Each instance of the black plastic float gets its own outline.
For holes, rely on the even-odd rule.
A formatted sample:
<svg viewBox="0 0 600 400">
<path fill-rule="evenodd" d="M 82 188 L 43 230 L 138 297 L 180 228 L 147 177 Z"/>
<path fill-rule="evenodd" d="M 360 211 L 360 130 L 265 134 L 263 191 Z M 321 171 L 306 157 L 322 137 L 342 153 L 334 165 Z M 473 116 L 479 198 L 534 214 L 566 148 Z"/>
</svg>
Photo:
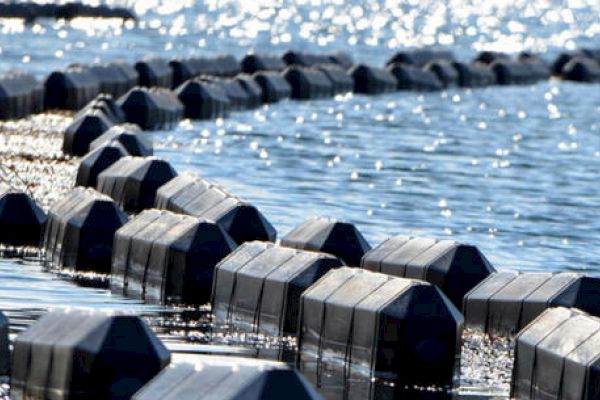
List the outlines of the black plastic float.
<svg viewBox="0 0 600 400">
<path fill-rule="evenodd" d="M 402 277 L 425 280 L 439 287 L 459 309 L 462 304 L 464 295 L 496 270 L 493 267 L 481 252 L 474 246 L 457 242 L 452 240 L 439 240 L 422 237 L 396 236 L 388 239 L 364 255 L 361 261 L 361 267 L 373 271 Z"/>
<path fill-rule="evenodd" d="M 44 89 L 41 83 L 37 81 L 33 75 L 23 72 L 14 71 L 0 74 L 0 120 L 16 119 L 26 117 L 32 114 L 43 112 L 44 107 Z"/>
<path fill-rule="evenodd" d="M 485 64 L 477 63 L 473 63 L 453 62 L 452 64 L 458 73 L 458 85 L 462 87 L 483 87 L 492 85 L 496 83 L 496 78 L 493 72 Z"/>
<path fill-rule="evenodd" d="M 44 85 L 45 89 L 44 105 L 46 109 L 54 109 L 79 110 L 96 97 L 100 92 L 100 85 L 98 80 L 94 74 L 88 69 L 74 66 L 61 71 L 52 72 L 47 78 Z"/>
<path fill-rule="evenodd" d="M 92 64 L 83 68 L 87 68 L 95 75 L 99 82 L 99 88 L 101 93 L 109 94 L 115 98 L 119 97 L 138 84 L 138 76 L 137 72 L 133 67 L 122 62 L 112 62 L 114 63 L 96 64 Z"/>
<path fill-rule="evenodd" d="M 222 87 L 214 83 L 197 79 L 198 80 L 189 80 L 176 89 L 175 93 L 184 106 L 184 114 L 186 118 L 199 119 L 211 119 L 228 116 L 230 106 L 230 101 Z"/>
<path fill-rule="evenodd" d="M 247 331 L 253 331 L 278 336 L 297 334 L 298 313 L 300 294 L 330 270 L 344 265 L 341 261 L 329 254 L 295 250 L 270 243 L 254 241 L 245 243 L 217 265 L 215 270 L 212 299 L 212 310 L 218 323 L 230 324 Z"/>
<path fill-rule="evenodd" d="M 387 68 L 397 80 L 397 90 L 431 91 L 440 90 L 444 87 L 436 74 L 428 70 L 415 67 L 411 65 L 403 64 L 390 64 Z"/>
<path fill-rule="evenodd" d="M 252 77 L 251 75 L 245 74 L 237 74 L 234 78 L 240 85 L 245 91 L 248 97 L 248 108 L 254 108 L 259 107 L 262 103 L 262 90 L 261 88 Z"/>
<path fill-rule="evenodd" d="M 66 129 L 63 138 L 63 144 L 62 149 L 65 154 L 80 156 L 84 155 L 89 152 L 91 143 L 113 126 L 113 122 L 107 117 L 105 113 L 97 109 L 91 109 L 77 115 Z"/>
<path fill-rule="evenodd" d="M 177 87 L 188 80 L 202 76 L 212 76 L 231 77 L 241 72 L 240 64 L 232 55 L 222 55 L 209 58 L 203 57 L 192 57 L 181 59 L 170 60 L 169 64 L 173 72 L 173 88 Z"/>
<path fill-rule="evenodd" d="M 236 248 L 236 243 L 214 222 L 166 211 L 146 210 L 120 229 L 115 235 L 111 282 L 112 291 L 123 293 L 130 297 L 140 298 L 150 302 L 184 304 L 202 304 L 210 300 L 215 265 Z"/>
<path fill-rule="evenodd" d="M 218 185 L 191 174 L 181 174 L 158 189 L 155 204 L 156 208 L 168 210 L 214 221 L 218 224 L 239 244 L 248 241 L 257 240 L 274 241 L 276 237 L 276 232 L 274 228 L 262 213 L 253 205 L 233 195 Z"/>
<path fill-rule="evenodd" d="M 290 50 L 283 54 L 282 59 L 286 64 L 290 66 L 313 67 L 320 64 L 324 64 L 331 63 L 332 59 L 328 55 L 324 54 L 319 54 L 309 53 L 294 51 Z"/>
<path fill-rule="evenodd" d="M 463 304 L 466 326 L 494 334 L 509 335 L 514 334 L 527 325 L 547 308 L 556 306 L 575 307 L 595 315 L 600 315 L 600 279 L 573 273 L 520 273 L 508 271 L 502 271 L 492 275 L 482 282 L 471 291 L 465 295 Z"/>
<path fill-rule="evenodd" d="M 417 67 L 422 67 L 431 61 L 440 60 L 451 62 L 455 60 L 454 56 L 451 51 L 440 49 L 424 48 L 422 49 L 411 49 L 400 51 L 395 54 L 387 61 L 386 65 L 398 63 L 413 65 Z"/>
<path fill-rule="evenodd" d="M 233 111 L 249 109 L 254 101 L 251 96 L 244 88 L 238 80 L 227 78 L 205 77 L 203 80 L 211 83 L 221 88 L 229 102 L 229 108 Z"/>
<path fill-rule="evenodd" d="M 422 281 L 404 279 L 353 268 L 342 267 L 330 271 L 302 294 L 300 302 L 299 367 L 311 382 L 319 387 L 335 386 L 343 387 L 347 379 L 351 382 L 374 378 L 383 378 L 400 387 L 428 386 L 432 385 L 443 386 L 452 385 L 455 367 L 460 359 L 460 347 L 463 319 L 460 313 L 438 288 Z M 354 393 L 353 398 L 369 398 L 368 393 Z M 350 393 L 358 389 L 349 388 Z"/>
<path fill-rule="evenodd" d="M 97 176 L 97 190 L 110 196 L 127 212 L 136 213 L 154 206 L 157 189 L 178 175 L 168 162 L 154 157 L 133 157 L 129 156 L 120 159 Z"/>
<path fill-rule="evenodd" d="M 496 77 L 496 83 L 502 85 L 515 85 L 532 84 L 542 79 L 547 79 L 547 77 L 541 76 L 541 72 L 533 62 L 525 62 L 500 59 L 490 64 L 489 67 L 492 70 Z"/>
<path fill-rule="evenodd" d="M 73 119 L 76 120 L 92 111 L 99 111 L 114 124 L 125 122 L 125 115 L 123 111 L 116 103 L 114 99 L 111 95 L 101 93 L 92 100 L 86 106 L 76 113 Z"/>
<path fill-rule="evenodd" d="M 393 75 L 388 70 L 381 68 L 360 64 L 348 70 L 354 81 L 354 92 L 362 94 L 370 94 L 370 95 L 386 93 L 396 91 L 398 83 Z"/>
<path fill-rule="evenodd" d="M 265 71 L 261 71 L 254 74 L 253 78 L 257 84 L 261 87 L 263 103 L 275 103 L 289 98 L 292 93 L 292 88 L 284 77 L 279 72 Z"/>
<path fill-rule="evenodd" d="M 566 52 L 561 53 L 556 57 L 551 66 L 552 75 L 557 76 L 561 76 L 563 68 L 566 64 L 574 58 L 579 57 L 586 57 L 586 54 L 581 50 L 572 51 Z"/>
<path fill-rule="evenodd" d="M 565 64 L 561 72 L 561 77 L 565 80 L 584 82 L 600 82 L 600 65 L 597 61 L 590 58 L 576 57 Z"/>
<path fill-rule="evenodd" d="M 6 185 L 0 183 L 0 243 L 15 246 L 38 246 L 41 241 L 43 229 L 47 219 L 46 215 L 39 205 L 28 195 L 21 191 L 15 190 Z"/>
<path fill-rule="evenodd" d="M 114 234 L 121 226 L 127 222 L 127 216 L 115 203 L 110 197 L 101 194 L 92 189 L 77 187 L 70 192 L 50 208 L 44 238 L 44 248 L 47 262 L 53 267 L 63 270 L 90 271 L 109 273 L 111 269 L 111 262 Z"/>
<path fill-rule="evenodd" d="M 347 53 L 342 51 L 334 51 L 327 54 L 330 62 L 339 66 L 345 70 L 350 69 L 354 65 L 354 61 L 351 56 Z"/>
<path fill-rule="evenodd" d="M 151 140 L 146 137 L 141 129 L 136 124 L 120 124 L 112 127 L 90 144 L 90 151 L 106 145 L 114 141 L 124 148 L 129 155 L 144 157 L 153 155 L 153 144 Z"/>
<path fill-rule="evenodd" d="M 291 87 L 291 98 L 296 99 L 301 99 L 305 100 L 332 97 L 334 93 L 332 83 L 325 73 L 318 69 L 304 68 L 296 66 L 293 66 L 286 69 L 283 73 L 285 78 Z"/>
<path fill-rule="evenodd" d="M 10 373 L 10 369 L 11 357 L 9 346 L 9 321 L 7 317 L 0 310 L 0 375 L 6 375 Z"/>
<path fill-rule="evenodd" d="M 473 61 L 489 65 L 497 61 L 511 61 L 511 57 L 507 54 L 502 52 L 488 51 L 480 51 L 477 55 Z"/>
<path fill-rule="evenodd" d="M 122 7 L 110 7 L 106 5 L 97 5 L 95 6 L 72 2 L 64 4 L 51 4 L 45 3 L 41 4 L 33 2 L 14 2 L 0 3 L 0 17 L 5 18 L 19 18 L 24 19 L 28 22 L 32 22 L 38 18 L 72 19 L 78 17 L 111 18 L 119 18 L 127 20 L 137 20 L 136 15 L 129 9 Z"/>
<path fill-rule="evenodd" d="M 136 87 L 118 99 L 117 104 L 125 113 L 127 122 L 135 123 L 145 130 L 168 128 L 174 126 L 183 118 L 184 112 L 184 106 L 174 93 L 168 89 L 160 88 L 150 88 Z"/>
<path fill-rule="evenodd" d="M 557 400 L 561 399 L 578 400 L 590 400 L 600 398 L 600 320 L 578 310 L 559 307 L 547 310 L 519 333 L 516 339 L 515 356 L 511 387 L 511 398 L 520 399 L 540 399 Z"/>
<path fill-rule="evenodd" d="M 170 353 L 140 318 L 135 316 L 109 314 L 102 311 L 68 309 L 54 311 L 47 314 L 17 337 L 14 343 L 11 383 L 11 397 L 15 399 L 40 399 L 44 398 L 65 399 L 128 399 L 147 382 L 169 364 Z"/>
<path fill-rule="evenodd" d="M 348 265 L 353 266 L 360 266 L 362 256 L 372 248 L 356 227 L 351 223 L 323 217 L 316 217 L 307 220 L 295 228 L 281 239 L 281 245 L 297 249 L 308 250 L 329 253 L 339 258 Z"/>
<path fill-rule="evenodd" d="M 436 75 L 438 79 L 444 87 L 450 87 L 457 86 L 458 84 L 459 77 L 458 73 L 454 67 L 451 62 L 443 60 L 436 60 L 428 63 L 423 67 L 425 70 L 430 71 Z"/>
<path fill-rule="evenodd" d="M 157 376 L 132 397 L 132 400 L 153 400 L 166 399 L 191 400 L 201 398 L 211 399 L 278 400 L 282 399 L 293 400 L 321 400 L 319 396 L 302 375 L 285 364 L 258 360 L 228 357 L 200 356 L 193 359 L 195 363 L 179 363 L 166 368 Z"/>
<path fill-rule="evenodd" d="M 282 71 L 286 68 L 286 64 L 281 58 L 274 56 L 265 55 L 249 54 L 244 57 L 241 61 L 241 68 L 244 73 L 253 74 L 260 71 Z"/>
<path fill-rule="evenodd" d="M 332 86 L 333 95 L 344 94 L 352 92 L 354 87 L 354 81 L 347 71 L 338 65 L 334 64 L 324 64 L 314 67 L 323 72 L 327 77 L 330 81 Z"/>
<path fill-rule="evenodd" d="M 104 143 L 103 145 L 93 149 L 80 159 L 75 184 L 77 186 L 87 186 L 95 188 L 97 184 L 97 178 L 100 173 L 113 164 L 122 158 L 130 155 L 124 147 L 119 142 L 113 142 L 111 143 Z"/>
<path fill-rule="evenodd" d="M 173 80 L 173 72 L 167 60 L 160 58 L 146 58 L 136 63 L 134 67 L 138 73 L 139 77 L 139 85 L 145 87 L 156 87 L 171 88 Z"/>
</svg>

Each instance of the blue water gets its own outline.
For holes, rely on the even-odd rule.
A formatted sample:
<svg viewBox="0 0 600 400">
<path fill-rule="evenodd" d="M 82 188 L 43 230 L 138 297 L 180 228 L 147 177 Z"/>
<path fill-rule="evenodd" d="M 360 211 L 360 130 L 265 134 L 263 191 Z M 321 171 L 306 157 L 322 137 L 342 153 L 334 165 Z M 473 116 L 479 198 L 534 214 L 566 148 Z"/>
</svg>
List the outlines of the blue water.
<svg viewBox="0 0 600 400">
<path fill-rule="evenodd" d="M 478 245 L 496 267 L 526 270 L 573 270 L 600 273 L 600 249 L 597 245 L 600 222 L 596 217 L 600 203 L 597 173 L 600 169 L 600 86 L 549 81 L 530 86 L 466 90 L 454 89 L 439 93 L 399 93 L 370 97 L 351 95 L 330 100 L 279 103 L 253 111 L 233 113 L 228 119 L 206 122 L 184 121 L 174 130 L 153 133 L 157 155 L 169 160 L 180 171 L 193 170 L 257 205 L 277 228 L 280 237 L 309 216 L 326 215 L 354 222 L 373 245 L 393 234 L 412 234 L 456 239 Z M 16 21 L 0 21 L 0 70 L 25 69 L 40 77 L 71 63 L 122 59 L 133 61 L 148 55 L 167 57 L 227 53 L 240 57 L 253 50 L 281 55 L 287 48 L 314 51 L 344 50 L 357 61 L 380 65 L 399 47 L 436 44 L 451 48 L 460 59 L 467 59 L 482 49 L 516 52 L 524 49 L 543 52 L 550 61 L 561 49 L 600 44 L 599 4 L 594 1 L 403 1 L 255 1 L 129 0 L 110 3 L 134 7 L 140 16 L 139 24 L 104 21 L 76 20 L 70 23 L 42 20 L 28 26 Z M 0 262 L 0 307 L 25 325 L 40 311 L 54 306 L 73 305 L 132 309 L 143 314 L 155 315 L 173 310 L 151 308 L 110 294 L 102 289 L 78 288 L 70 282 L 41 271 L 40 266 L 6 261 Z"/>
</svg>

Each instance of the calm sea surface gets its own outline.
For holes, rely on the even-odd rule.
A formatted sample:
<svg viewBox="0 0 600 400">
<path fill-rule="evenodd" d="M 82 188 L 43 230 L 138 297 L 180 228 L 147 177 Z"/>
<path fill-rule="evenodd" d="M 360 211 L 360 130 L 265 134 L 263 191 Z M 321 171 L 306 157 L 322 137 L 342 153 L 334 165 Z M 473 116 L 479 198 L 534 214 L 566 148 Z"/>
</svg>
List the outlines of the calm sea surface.
<svg viewBox="0 0 600 400">
<path fill-rule="evenodd" d="M 403 233 L 466 241 L 479 246 L 496 267 L 526 270 L 600 272 L 599 220 L 600 198 L 600 85 L 584 85 L 551 81 L 523 87 L 496 87 L 469 90 L 457 89 L 432 94 L 400 93 L 372 97 L 354 96 L 310 102 L 285 102 L 209 122 L 183 121 L 177 129 L 153 133 L 157 154 L 173 163 L 179 171 L 192 170 L 256 204 L 277 228 L 280 237 L 309 216 L 326 215 L 354 222 L 373 245 L 390 235 Z M 30 26 L 14 21 L 0 21 L 0 70 L 26 69 L 41 77 L 70 63 L 123 59 L 133 61 L 148 55 L 167 57 L 227 53 L 240 57 L 250 51 L 279 54 L 288 49 L 322 52 L 343 49 L 360 62 L 382 65 L 396 48 L 436 44 L 451 48 L 460 59 L 470 59 L 478 50 L 541 51 L 550 61 L 561 49 L 600 45 L 600 4 L 594 1 L 329 1 L 208 1 L 141 0 L 111 2 L 134 7 L 140 16 L 139 24 L 102 21 L 76 20 L 70 23 L 41 20 Z M 134 309 L 146 314 L 173 312 L 124 300 L 101 289 L 82 288 L 41 271 L 38 265 L 5 260 L 0 263 L 0 308 L 12 311 L 15 332 L 47 307 L 73 305 Z"/>
</svg>

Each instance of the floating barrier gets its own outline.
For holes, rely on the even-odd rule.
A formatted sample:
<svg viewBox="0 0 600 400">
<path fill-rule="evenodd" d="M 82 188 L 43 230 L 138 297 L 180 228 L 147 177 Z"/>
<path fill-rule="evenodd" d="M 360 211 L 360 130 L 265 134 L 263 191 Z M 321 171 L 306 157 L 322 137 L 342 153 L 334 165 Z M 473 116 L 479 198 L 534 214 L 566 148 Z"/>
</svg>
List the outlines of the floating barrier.
<svg viewBox="0 0 600 400">
<path fill-rule="evenodd" d="M 76 187 L 50 208 L 44 236 L 44 248 L 46 261 L 52 266 L 60 270 L 91 271 L 109 274 L 111 267 L 111 258 L 115 231 L 127 222 L 127 216 L 115 203 L 110 197 L 101 194 L 90 188 Z"/>
<path fill-rule="evenodd" d="M 262 71 L 254 74 L 253 78 L 260 87 L 262 92 L 262 103 L 275 103 L 289 98 L 292 92 L 292 88 L 284 77 L 279 72 Z"/>
<path fill-rule="evenodd" d="M 575 307 L 595 315 L 600 315 L 600 279 L 573 273 L 520 273 L 508 271 L 501 271 L 490 276 L 464 296 L 463 309 L 466 325 L 496 335 L 510 335 L 514 334 L 527 325 L 547 308 L 556 306 Z"/>
<path fill-rule="evenodd" d="M 340 94 L 345 94 L 353 91 L 354 85 L 354 81 L 350 75 L 343 69 L 339 66 L 335 64 L 321 64 L 315 68 L 323 72 L 330 81 L 332 86 L 332 91 L 334 96 Z"/>
<path fill-rule="evenodd" d="M 333 85 L 325 73 L 320 70 L 293 66 L 286 69 L 283 73 L 283 75 L 291 87 L 291 98 L 304 100 L 324 98 L 333 96 Z"/>
<path fill-rule="evenodd" d="M 113 142 L 109 143 L 105 143 L 101 146 L 91 149 L 85 156 L 80 159 L 75 184 L 77 186 L 86 186 L 94 188 L 97 186 L 97 178 L 99 174 L 122 158 L 128 156 L 129 154 L 125 148 L 118 142 Z"/>
<path fill-rule="evenodd" d="M 0 120 L 5 120 L 23 118 L 33 114 L 42 112 L 44 108 L 44 87 L 37 81 L 33 75 L 26 73 L 17 71 L 4 73 L 0 75 Z"/>
<path fill-rule="evenodd" d="M 496 83 L 496 78 L 492 71 L 484 64 L 472 63 L 453 62 L 452 64 L 458 73 L 458 84 L 462 87 L 483 87 L 492 85 Z"/>
<path fill-rule="evenodd" d="M 174 93 L 168 89 L 136 87 L 118 99 L 117 104 L 125 113 L 127 122 L 134 123 L 146 130 L 158 129 L 171 127 L 175 125 L 183 118 L 184 112 L 184 106 Z"/>
<path fill-rule="evenodd" d="M 454 55 L 449 51 L 441 49 L 424 48 L 422 49 L 411 49 L 400 51 L 395 54 L 387 61 L 386 65 L 397 64 L 409 64 L 418 67 L 422 67 L 433 61 L 440 60 L 451 62 L 455 61 Z"/>
<path fill-rule="evenodd" d="M 38 246 L 41 240 L 43 229 L 47 219 L 46 215 L 39 205 L 29 196 L 23 192 L 12 189 L 4 184 L 0 184 L 0 243 L 15 246 Z"/>
<path fill-rule="evenodd" d="M 259 107 L 262 103 L 262 99 L 263 93 L 261 88 L 252 77 L 251 75 L 243 74 L 237 74 L 234 78 L 240 85 L 245 91 L 248 97 L 248 108 L 250 109 Z"/>
<path fill-rule="evenodd" d="M 359 65 L 352 67 L 349 73 L 352 77 L 354 81 L 354 92 L 356 93 L 373 95 L 396 91 L 398 83 L 393 75 L 388 70 L 380 68 L 359 64 Z"/>
<path fill-rule="evenodd" d="M 45 398 L 64 399 L 81 398 L 128 399 L 170 362 L 170 353 L 140 318 L 135 316 L 109 314 L 103 311 L 67 309 L 48 313 L 16 338 L 14 344 L 11 383 L 11 397 L 15 399 L 40 399 Z"/>
<path fill-rule="evenodd" d="M 115 63 L 97 64 L 93 64 L 82 68 L 88 68 L 96 77 L 99 82 L 99 88 L 101 93 L 109 94 L 116 99 L 132 88 L 138 85 L 139 76 L 136 70 L 131 66 L 122 62 L 113 62 Z"/>
<path fill-rule="evenodd" d="M 244 57 L 241 61 L 241 68 L 243 73 L 253 74 L 260 71 L 283 71 L 287 66 L 285 62 L 281 59 L 279 57 L 264 55 L 249 54 Z"/>
<path fill-rule="evenodd" d="M 104 116 L 114 124 L 123 123 L 125 120 L 125 115 L 123 111 L 116 103 L 111 95 L 101 93 L 88 103 L 85 107 L 75 114 L 73 118 L 75 120 L 89 113 L 89 112 L 97 110 L 104 114 Z"/>
<path fill-rule="evenodd" d="M 9 322 L 8 318 L 3 314 L 5 313 L 0 312 L 0 375 L 8 375 L 10 371 L 10 366 L 11 358 L 9 346 Z"/>
<path fill-rule="evenodd" d="M 561 71 L 561 75 L 564 80 L 583 82 L 600 82 L 600 64 L 596 61 L 590 58 L 576 57 L 565 64 Z"/>
<path fill-rule="evenodd" d="M 203 304 L 210 300 L 213 278 L 213 271 L 217 263 L 235 249 L 236 245 L 226 232 L 213 222 L 166 211 L 146 210 L 123 227 L 115 234 L 111 281 L 111 287 L 113 291 L 151 302 L 184 304 Z"/>
<path fill-rule="evenodd" d="M 340 51 L 334 51 L 327 54 L 331 64 L 332 63 L 335 64 L 342 68 L 342 69 L 347 70 L 351 68 L 354 64 L 352 57 L 348 53 Z"/>
<path fill-rule="evenodd" d="M 239 244 L 248 241 L 258 240 L 267 241 L 274 241 L 276 237 L 275 229 L 262 213 L 253 205 L 231 194 L 220 186 L 193 175 L 183 174 L 173 179 L 158 189 L 155 204 L 156 208 L 194 216 L 200 218 L 214 221 L 218 224 Z"/>
<path fill-rule="evenodd" d="M 426 70 L 431 72 L 435 74 L 443 87 L 452 87 L 458 85 L 459 77 L 457 70 L 454 67 L 451 62 L 443 60 L 437 60 L 427 63 L 423 68 Z"/>
<path fill-rule="evenodd" d="M 89 69 L 75 66 L 59 71 L 52 72 L 47 78 L 44 84 L 45 90 L 44 105 L 47 110 L 52 109 L 79 110 L 96 97 L 100 92 L 100 85 L 98 79 Z"/>
<path fill-rule="evenodd" d="M 202 76 L 213 76 L 232 77 L 241 72 L 240 64 L 232 55 L 222 55 L 210 58 L 200 57 L 193 57 L 182 59 L 171 60 L 169 64 L 173 72 L 173 78 L 172 87 L 175 88 L 188 80 Z"/>
<path fill-rule="evenodd" d="M 102 111 L 96 109 L 87 111 L 83 114 L 78 114 L 70 125 L 66 128 L 63 138 L 63 144 L 62 149 L 65 154 L 80 156 L 84 155 L 89 152 L 91 143 L 112 127 L 113 123 Z"/>
<path fill-rule="evenodd" d="M 199 119 L 211 119 L 228 116 L 230 107 L 230 101 L 222 87 L 214 83 L 200 80 L 189 80 L 176 89 L 175 94 L 184 106 L 184 114 L 186 118 Z"/>
<path fill-rule="evenodd" d="M 89 147 L 91 151 L 111 143 L 117 143 L 125 150 L 128 155 L 143 157 L 153 156 L 153 145 L 152 141 L 145 137 L 143 132 L 136 124 L 123 124 L 114 126 L 109 129 L 99 137 L 92 142 Z"/>
<path fill-rule="evenodd" d="M 542 79 L 547 79 L 549 75 L 544 76 L 544 71 L 534 67 L 537 65 L 532 62 L 524 62 L 501 59 L 491 63 L 489 67 L 495 75 L 497 84 L 504 85 L 521 85 L 532 84 Z"/>
<path fill-rule="evenodd" d="M 460 309 L 463 302 L 463 296 L 483 280 L 496 271 L 481 252 L 474 246 L 450 240 L 439 240 L 422 237 L 396 236 L 388 239 L 364 255 L 360 264 L 362 268 L 401 277 L 425 280 L 439 287 L 450 300 Z"/>
<path fill-rule="evenodd" d="M 356 227 L 350 223 L 322 217 L 315 217 L 307 220 L 295 228 L 281 239 L 281 245 L 297 249 L 322 252 L 331 254 L 339 258 L 348 265 L 353 266 L 360 266 L 362 256 L 372 248 Z"/>
<path fill-rule="evenodd" d="M 319 387 L 332 386 L 343 387 L 346 378 L 354 380 L 381 378 L 391 381 L 396 385 L 407 386 L 452 385 L 454 370 L 460 359 L 460 344 L 463 319 L 460 313 L 439 289 L 425 282 L 398 278 L 354 268 L 343 267 L 332 270 L 303 293 L 300 300 L 299 366 L 309 381 Z M 369 398 L 368 394 L 353 393 L 354 398 Z"/>
<path fill-rule="evenodd" d="M 303 53 L 305 52 L 291 51 L 292 50 L 285 52 L 281 59 L 289 66 L 312 67 L 316 66 L 320 64 L 326 64 L 334 62 L 328 55 L 323 54 Z"/>
<path fill-rule="evenodd" d="M 557 76 L 561 76 L 563 68 L 566 64 L 574 58 L 579 57 L 586 57 L 586 54 L 580 50 L 565 52 L 559 54 L 555 59 L 551 67 L 552 75 Z"/>
<path fill-rule="evenodd" d="M 93 6 L 79 3 L 53 4 L 40 4 L 33 2 L 25 2 L 21 3 L 11 2 L 4 4 L 0 4 L 0 18 L 19 18 L 24 19 L 28 22 L 32 22 L 38 18 L 72 19 L 79 17 L 110 18 L 119 18 L 127 20 L 137 20 L 136 15 L 130 10 L 123 7 L 111 7 L 104 5 Z"/>
<path fill-rule="evenodd" d="M 251 104 L 255 101 L 252 98 L 240 83 L 240 82 L 234 79 L 215 78 L 211 77 L 203 79 L 221 88 L 229 102 L 229 106 L 232 111 L 237 110 L 245 110 L 251 108 Z"/>
<path fill-rule="evenodd" d="M 297 371 L 282 363 L 255 360 L 231 357 L 200 356 L 194 359 L 194 364 L 184 363 L 176 364 L 166 368 L 132 397 L 132 400 L 154 400 L 170 398 L 185 400 L 198 399 L 200 393 L 202 398 L 221 399 L 268 400 L 282 399 L 295 400 L 320 400 L 321 398 L 304 378 Z"/>
<path fill-rule="evenodd" d="M 97 190 L 110 196 L 127 212 L 136 213 L 154 206 L 157 189 L 178 175 L 168 162 L 154 157 L 132 157 L 128 156 L 120 159 L 97 176 Z"/>
<path fill-rule="evenodd" d="M 402 64 L 390 64 L 387 69 L 395 78 L 397 82 L 397 89 L 402 90 L 429 91 L 441 90 L 443 86 L 435 73 L 426 69 L 421 69 L 410 65 Z"/>
<path fill-rule="evenodd" d="M 578 310 L 559 307 L 547 310 L 519 333 L 516 339 L 515 356 L 511 388 L 511 398 L 520 399 L 554 399 L 591 400 L 600 397 L 600 341 L 600 320 Z"/>
<path fill-rule="evenodd" d="M 134 67 L 139 76 L 139 85 L 143 87 L 156 87 L 171 88 L 173 83 L 173 71 L 167 60 L 160 58 L 147 58 L 135 63 Z"/>
<path fill-rule="evenodd" d="M 289 335 L 296 335 L 300 294 L 330 270 L 343 265 L 341 261 L 329 254 L 294 250 L 267 242 L 245 242 L 216 266 L 215 270 L 212 300 L 212 309 L 217 323 L 231 324 L 244 330 L 278 336 Z"/>
<path fill-rule="evenodd" d="M 490 65 L 497 61 L 511 61 L 511 57 L 507 54 L 502 52 L 488 51 L 480 51 L 472 62 L 479 63 Z"/>
</svg>

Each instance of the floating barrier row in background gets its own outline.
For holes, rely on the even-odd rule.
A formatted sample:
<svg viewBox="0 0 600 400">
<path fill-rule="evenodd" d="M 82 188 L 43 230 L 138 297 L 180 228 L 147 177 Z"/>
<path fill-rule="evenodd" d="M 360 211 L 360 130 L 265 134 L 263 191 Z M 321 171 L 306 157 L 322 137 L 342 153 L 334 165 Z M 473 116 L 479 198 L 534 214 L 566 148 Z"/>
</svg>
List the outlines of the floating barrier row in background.
<svg viewBox="0 0 600 400">
<path fill-rule="evenodd" d="M 11 1 L 0 5 L 0 18 L 17 18 L 24 19 L 28 22 L 32 22 L 38 18 L 72 19 L 79 17 L 106 18 L 118 18 L 128 20 L 136 20 L 137 16 L 129 9 L 122 7 L 110 7 L 106 5 L 98 5 L 94 6 L 80 3 L 72 2 L 61 4 L 53 4 L 49 3 L 43 4 L 31 2 L 21 2 Z"/>
<path fill-rule="evenodd" d="M 100 93 L 110 94 L 116 99 L 138 85 L 145 87 L 161 87 L 175 90 L 186 107 L 186 116 L 193 118 L 210 118 L 227 115 L 227 110 L 246 109 L 259 106 L 258 97 L 262 103 L 271 103 L 290 97 L 297 99 L 311 99 L 327 97 L 353 90 L 357 93 L 376 94 L 399 90 L 431 91 L 451 87 L 480 87 L 492 85 L 515 85 L 530 84 L 546 79 L 553 75 L 563 79 L 585 82 L 600 82 L 600 50 L 586 49 L 560 54 L 551 65 L 538 56 L 524 52 L 515 57 L 502 53 L 482 52 L 471 62 L 458 62 L 450 51 L 427 49 L 412 49 L 398 52 L 389 59 L 385 68 L 361 64 L 356 66 L 348 55 L 342 53 L 314 54 L 289 51 L 281 57 L 254 54 L 246 56 L 239 62 L 232 56 L 198 57 L 169 60 L 158 58 L 146 58 L 132 65 L 121 61 L 88 65 L 73 65 L 61 71 L 55 71 L 48 76 L 42 89 L 37 81 L 25 73 L 7 73 L 0 77 L 0 104 L 12 104 L 2 108 L 1 119 L 19 118 L 46 109 L 79 110 Z M 211 82 L 223 89 L 229 100 L 228 108 L 221 93 L 215 93 L 214 87 L 194 86 L 185 89 L 181 86 L 199 78 L 201 82 Z M 160 127 L 163 123 L 146 123 L 149 117 L 138 117 L 143 128 L 150 129 Z M 147 94 L 151 99 L 140 100 L 162 103 L 152 95 Z M 201 101 L 194 111 L 192 98 Z M 156 110 L 157 104 L 145 108 Z M 193 94 L 182 95 L 185 90 Z M 263 90 L 259 95 L 258 86 Z"/>
</svg>

